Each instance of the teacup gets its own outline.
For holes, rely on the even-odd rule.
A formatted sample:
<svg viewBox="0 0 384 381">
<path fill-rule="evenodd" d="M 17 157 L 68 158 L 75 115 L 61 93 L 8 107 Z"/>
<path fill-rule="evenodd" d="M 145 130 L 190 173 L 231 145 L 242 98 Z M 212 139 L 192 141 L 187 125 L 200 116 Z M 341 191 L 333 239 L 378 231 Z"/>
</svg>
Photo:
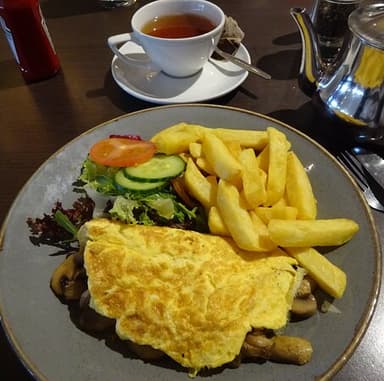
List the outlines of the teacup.
<svg viewBox="0 0 384 381">
<path fill-rule="evenodd" d="M 128 64 L 137 65 L 148 65 L 148 63 L 121 53 L 118 46 L 123 43 L 129 43 L 140 45 L 150 59 L 151 63 L 170 76 L 179 77 L 186 77 L 197 73 L 205 65 L 218 43 L 225 24 L 225 16 L 222 10 L 216 5 L 205 0 L 157 0 L 138 9 L 131 18 L 132 33 L 126 33 L 112 36 L 108 38 L 108 44 L 112 51 L 122 60 Z"/>
</svg>

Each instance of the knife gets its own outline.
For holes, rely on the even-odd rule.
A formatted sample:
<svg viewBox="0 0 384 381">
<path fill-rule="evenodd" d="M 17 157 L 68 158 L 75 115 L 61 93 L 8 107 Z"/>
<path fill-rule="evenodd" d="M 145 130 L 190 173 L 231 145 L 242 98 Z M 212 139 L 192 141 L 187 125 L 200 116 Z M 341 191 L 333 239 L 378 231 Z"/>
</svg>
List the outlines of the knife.
<svg viewBox="0 0 384 381">
<path fill-rule="evenodd" d="M 364 148 L 360 147 L 352 147 L 352 152 L 356 158 L 360 163 L 373 178 L 384 190 L 384 159 L 377 154 Z"/>
</svg>

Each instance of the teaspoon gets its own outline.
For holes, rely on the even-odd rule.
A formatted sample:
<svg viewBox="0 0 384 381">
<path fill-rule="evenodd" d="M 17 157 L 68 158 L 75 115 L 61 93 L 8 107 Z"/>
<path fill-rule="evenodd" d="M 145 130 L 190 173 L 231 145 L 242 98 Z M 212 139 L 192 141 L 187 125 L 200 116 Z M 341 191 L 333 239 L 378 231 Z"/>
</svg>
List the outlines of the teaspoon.
<svg viewBox="0 0 384 381">
<path fill-rule="evenodd" d="M 225 59 L 250 72 L 260 76 L 265 79 L 271 79 L 271 75 L 270 75 L 262 70 L 250 64 L 243 60 L 236 57 L 229 53 L 225 52 L 218 47 L 215 48 L 215 53 Z"/>
</svg>

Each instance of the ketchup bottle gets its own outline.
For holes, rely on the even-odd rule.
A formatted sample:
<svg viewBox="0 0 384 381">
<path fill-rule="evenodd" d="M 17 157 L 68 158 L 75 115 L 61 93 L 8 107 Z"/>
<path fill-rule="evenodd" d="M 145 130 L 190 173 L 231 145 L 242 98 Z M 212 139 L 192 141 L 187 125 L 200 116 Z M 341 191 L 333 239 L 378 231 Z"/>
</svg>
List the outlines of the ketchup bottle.
<svg viewBox="0 0 384 381">
<path fill-rule="evenodd" d="M 24 79 L 27 83 L 34 82 L 48 78 L 56 74 L 60 67 L 59 59 L 56 53 L 43 16 L 40 7 L 39 0 L 0 0 L 0 24 L 4 31 L 9 44 L 15 58 L 18 64 Z"/>
</svg>

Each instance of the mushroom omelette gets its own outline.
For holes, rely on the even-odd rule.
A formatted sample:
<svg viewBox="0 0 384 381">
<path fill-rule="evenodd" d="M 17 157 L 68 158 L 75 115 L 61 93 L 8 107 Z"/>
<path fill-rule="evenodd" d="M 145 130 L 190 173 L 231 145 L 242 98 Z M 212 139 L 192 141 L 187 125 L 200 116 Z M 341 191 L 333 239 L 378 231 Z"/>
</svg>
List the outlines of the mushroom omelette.
<svg viewBox="0 0 384 381">
<path fill-rule="evenodd" d="M 96 219 L 85 224 L 86 243 L 84 253 L 84 266 L 87 273 L 91 307 L 100 315 L 116 320 L 116 332 L 121 339 L 128 340 L 160 350 L 195 374 L 202 368 L 215 368 L 232 361 L 239 355 L 247 334 L 254 328 L 277 330 L 285 326 L 297 287 L 301 280 L 300 272 L 296 270 L 297 261 L 278 249 L 269 254 L 247 252 L 238 248 L 231 239 L 172 228 L 151 226 L 127 225 L 105 219 Z"/>
</svg>

